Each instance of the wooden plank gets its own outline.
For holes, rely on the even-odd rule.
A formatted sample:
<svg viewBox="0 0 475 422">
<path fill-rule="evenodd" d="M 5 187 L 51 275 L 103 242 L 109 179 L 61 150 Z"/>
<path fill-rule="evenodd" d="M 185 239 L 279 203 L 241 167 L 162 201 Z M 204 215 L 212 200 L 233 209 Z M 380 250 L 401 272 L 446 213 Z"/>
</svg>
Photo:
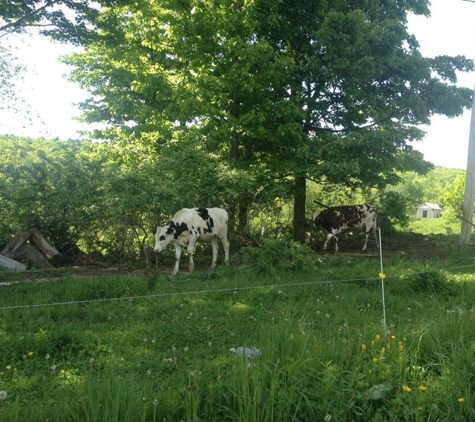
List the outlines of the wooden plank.
<svg viewBox="0 0 475 422">
<path fill-rule="evenodd" d="M 27 269 L 27 266 L 11 259 L 3 255 L 0 255 L 0 266 L 16 271 L 23 271 Z"/>
<path fill-rule="evenodd" d="M 25 244 L 16 252 L 16 256 L 17 256 L 30 262 L 42 266 L 49 267 L 53 267 L 53 266 L 46 256 L 34 245 L 30 244 Z"/>
<path fill-rule="evenodd" d="M 57 255 L 61 255 L 59 251 L 55 248 L 35 229 L 31 231 L 33 241 L 41 252 L 51 261 L 53 261 L 54 257 Z"/>
<path fill-rule="evenodd" d="M 12 259 L 15 255 L 17 250 L 20 248 L 30 239 L 31 235 L 29 231 L 22 230 L 20 229 L 1 252 L 1 254 Z"/>
</svg>

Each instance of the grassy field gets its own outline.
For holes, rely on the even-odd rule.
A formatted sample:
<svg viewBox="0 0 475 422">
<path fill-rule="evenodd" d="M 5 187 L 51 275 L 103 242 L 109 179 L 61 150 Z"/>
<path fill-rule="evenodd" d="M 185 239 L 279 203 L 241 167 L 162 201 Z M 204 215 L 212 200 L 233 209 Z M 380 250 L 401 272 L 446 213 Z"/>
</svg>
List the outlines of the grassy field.
<svg viewBox="0 0 475 422">
<path fill-rule="evenodd" d="M 124 268 L 116 275 L 102 278 L 78 277 L 71 271 L 49 282 L 24 282 L 0 288 L 0 421 L 247 421 L 467 421 L 475 419 L 475 329 L 475 248 L 458 246 L 458 236 L 444 234 L 426 227 L 426 236 L 401 234 L 387 240 L 387 245 L 398 243 L 398 248 L 383 245 L 383 276 L 380 257 L 373 244 L 368 254 L 345 253 L 345 240 L 340 240 L 341 253 L 335 255 L 270 240 L 259 249 L 245 250 L 232 258 L 235 265 L 170 277 L 150 269 L 139 272 Z M 253 358 L 238 356 L 239 346 L 255 350 Z M 0 281 L 12 280 L 14 275 L 0 272 Z M 208 256 L 196 260 L 209 264 Z"/>
</svg>

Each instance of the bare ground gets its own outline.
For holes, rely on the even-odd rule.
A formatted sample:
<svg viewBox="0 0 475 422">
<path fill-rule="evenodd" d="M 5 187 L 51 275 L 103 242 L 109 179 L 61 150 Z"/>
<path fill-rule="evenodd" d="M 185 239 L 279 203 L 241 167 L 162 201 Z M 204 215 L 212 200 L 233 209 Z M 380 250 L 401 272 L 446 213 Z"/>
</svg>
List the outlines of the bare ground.
<svg viewBox="0 0 475 422">
<path fill-rule="evenodd" d="M 44 269 L 40 268 L 30 269 L 23 272 L 0 271 L 0 287 L 20 283 L 56 281 L 67 276 L 80 279 L 89 278 L 97 278 L 111 276 L 123 276 L 155 274 L 170 275 L 174 264 L 174 257 L 170 255 L 154 256 L 149 260 L 143 259 L 128 263 L 89 262 L 84 265 Z M 458 235 L 426 235 L 410 232 L 399 235 L 382 239 L 382 252 L 383 258 L 392 258 L 396 257 L 412 259 L 429 259 L 446 256 L 448 248 L 458 246 Z M 359 234 L 354 236 L 346 234 L 339 236 L 339 254 L 363 259 L 370 258 L 379 258 L 379 247 L 378 249 L 372 237 L 368 243 L 368 247 L 365 253 L 361 251 L 365 237 Z M 334 245 L 329 246 L 327 251 L 322 251 L 323 237 L 314 240 L 310 246 L 318 256 L 331 258 L 334 254 Z M 195 260 L 195 271 L 208 269 L 211 261 L 211 256 L 202 256 Z M 182 256 L 180 268 L 180 273 L 188 273 L 188 260 L 186 256 Z M 222 261 L 221 250 L 218 263 Z M 209 255 L 210 251 L 205 248 L 205 253 Z"/>
</svg>

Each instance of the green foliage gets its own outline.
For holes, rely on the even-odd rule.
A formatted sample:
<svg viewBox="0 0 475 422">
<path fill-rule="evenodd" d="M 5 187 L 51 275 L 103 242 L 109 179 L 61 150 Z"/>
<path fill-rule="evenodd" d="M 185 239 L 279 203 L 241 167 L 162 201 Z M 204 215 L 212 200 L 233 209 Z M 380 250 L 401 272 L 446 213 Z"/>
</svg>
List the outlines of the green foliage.
<svg viewBox="0 0 475 422">
<path fill-rule="evenodd" d="M 19 112 L 23 101 L 16 88 L 16 83 L 21 79 L 24 69 L 18 62 L 14 56 L 11 49 L 3 45 L 0 45 L 0 110 L 8 110 L 16 112 Z"/>
<path fill-rule="evenodd" d="M 399 180 L 398 172 L 412 170 L 423 173 L 431 168 L 409 144 L 423 136 L 417 125 L 428 122 L 433 112 L 454 116 L 470 105 L 471 89 L 456 87 L 456 71 L 470 71 L 474 65 L 464 57 L 422 58 L 415 39 L 406 30 L 406 13 L 428 14 L 428 3 L 410 4 L 393 1 L 382 14 L 378 2 L 369 2 L 364 8 L 350 7 L 345 3 L 300 5 L 288 0 L 277 3 L 264 0 L 239 4 L 229 0 L 218 3 L 209 1 L 181 3 L 171 2 L 127 2 L 111 6 L 106 2 L 97 14 L 80 14 L 90 22 L 91 33 L 80 40 L 87 50 L 64 59 L 73 67 L 72 79 L 102 100 L 88 100 L 81 105 L 85 122 L 103 122 L 107 128 L 94 134 L 120 144 L 131 144 L 142 150 L 156 151 L 191 131 L 198 131 L 206 137 L 206 148 L 233 168 L 248 171 L 258 180 L 260 190 L 294 180 L 294 238 L 301 240 L 305 209 L 305 190 L 298 191 L 299 182 L 306 178 L 348 186 L 383 187 Z M 249 208 L 251 202 L 246 194 L 235 207 Z"/>
<path fill-rule="evenodd" d="M 394 230 L 394 225 L 397 224 L 404 228 L 408 226 L 410 217 L 407 213 L 407 209 L 411 207 L 411 204 L 408 198 L 397 192 L 388 190 L 383 192 L 378 199 L 378 223 L 382 229 L 386 232 Z"/>
<path fill-rule="evenodd" d="M 270 240 L 272 239 L 264 239 L 262 243 L 258 248 L 252 247 L 246 247 L 242 248 L 243 259 L 244 263 L 252 266 L 253 270 L 261 274 L 271 274 L 275 276 L 279 274 L 283 271 L 303 271 L 305 272 L 315 270 L 317 261 L 312 250 L 306 245 L 284 239 Z"/>
<path fill-rule="evenodd" d="M 437 294 L 441 296 L 448 296 L 459 295 L 461 292 L 460 286 L 455 283 L 443 272 L 420 272 L 409 277 L 409 282 L 414 292 L 419 293 L 430 293 Z"/>
<path fill-rule="evenodd" d="M 452 183 L 448 184 L 444 193 L 441 197 L 441 202 L 444 207 L 444 218 L 451 222 L 461 222 L 460 218 L 462 215 L 465 191 L 465 182 L 466 176 L 464 171 L 462 174 L 458 175 Z"/>
</svg>

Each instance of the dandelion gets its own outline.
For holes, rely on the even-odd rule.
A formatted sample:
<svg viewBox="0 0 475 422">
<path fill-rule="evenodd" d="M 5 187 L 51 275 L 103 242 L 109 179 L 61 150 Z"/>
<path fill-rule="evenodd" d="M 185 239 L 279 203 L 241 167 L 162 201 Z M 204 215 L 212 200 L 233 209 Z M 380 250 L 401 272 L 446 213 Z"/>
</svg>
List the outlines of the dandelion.
<svg viewBox="0 0 475 422">
<path fill-rule="evenodd" d="M 7 365 L 6 368 L 6 370 L 10 371 L 12 369 L 11 365 Z"/>
<path fill-rule="evenodd" d="M 56 365 L 53 364 L 51 367 L 51 368 L 53 371 L 56 370 Z"/>
<path fill-rule="evenodd" d="M 2 400 L 2 401 L 6 399 L 7 398 L 7 394 L 6 391 L 2 390 L 1 392 L 0 390 L 0 400 Z"/>
<path fill-rule="evenodd" d="M 188 351 L 188 347 L 186 345 L 183 349 L 185 352 Z"/>
<path fill-rule="evenodd" d="M 48 360 L 50 359 L 50 355 L 48 354 L 46 354 L 45 359 Z"/>
<path fill-rule="evenodd" d="M 326 422 L 330 422 L 332 420 L 332 416 L 330 414 L 326 414 L 328 415 L 325 415 L 324 420 Z"/>
<path fill-rule="evenodd" d="M 90 365 L 91 364 L 94 363 L 95 359 L 91 357 L 89 360 Z"/>
<path fill-rule="evenodd" d="M 464 403 L 465 401 L 466 400 L 462 397 L 463 398 L 459 398 L 458 401 L 460 403 Z"/>
<path fill-rule="evenodd" d="M 396 339 L 396 337 L 397 336 L 393 335 L 392 334 L 391 339 Z"/>
<path fill-rule="evenodd" d="M 406 385 L 402 386 L 403 391 L 404 391 L 408 393 L 412 391 L 412 389 Z"/>
<path fill-rule="evenodd" d="M 425 390 L 426 392 L 426 387 L 422 385 L 419 387 L 419 390 L 424 392 Z"/>
<path fill-rule="evenodd" d="M 28 352 L 28 356 L 30 357 L 33 356 L 34 352 L 33 351 L 29 351 L 31 352 Z"/>
<path fill-rule="evenodd" d="M 158 404 L 158 400 L 156 399 L 154 399 L 152 403 L 153 403 L 154 406 L 157 406 Z"/>
</svg>

